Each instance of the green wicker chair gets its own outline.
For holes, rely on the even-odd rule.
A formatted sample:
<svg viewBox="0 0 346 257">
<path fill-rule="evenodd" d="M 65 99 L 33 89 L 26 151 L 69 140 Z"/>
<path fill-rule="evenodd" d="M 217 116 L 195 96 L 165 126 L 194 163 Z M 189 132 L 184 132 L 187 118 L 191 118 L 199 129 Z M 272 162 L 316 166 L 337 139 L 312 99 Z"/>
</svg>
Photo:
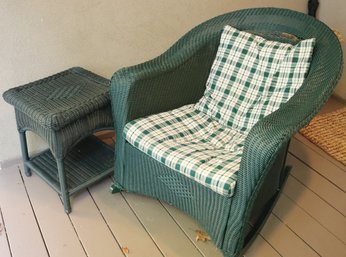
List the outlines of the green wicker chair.
<svg viewBox="0 0 346 257">
<path fill-rule="evenodd" d="M 136 66 L 121 69 L 114 74 L 111 81 L 111 96 L 113 116 L 117 135 L 116 154 L 115 183 L 112 187 L 113 191 L 124 190 L 157 198 L 173 204 L 195 218 L 209 234 L 217 247 L 221 249 L 225 256 L 238 256 L 249 245 L 270 212 L 287 176 L 288 168 L 284 165 L 290 138 L 313 118 L 328 99 L 341 75 L 342 67 L 342 52 L 339 41 L 332 31 L 323 23 L 304 14 L 291 10 L 272 8 L 260 8 L 235 11 L 209 20 L 191 30 L 163 54 L 152 60 Z M 222 29 L 226 24 L 260 35 L 268 39 L 289 42 L 309 38 L 317 38 L 309 73 L 302 86 L 292 98 L 273 113 L 260 120 L 251 130 L 246 139 L 235 191 L 232 197 L 223 196 L 171 169 L 151 158 L 126 142 L 122 135 L 126 123 L 138 118 L 174 109 L 187 104 L 196 103 L 203 94 L 211 66 L 217 50 Z"/>
</svg>

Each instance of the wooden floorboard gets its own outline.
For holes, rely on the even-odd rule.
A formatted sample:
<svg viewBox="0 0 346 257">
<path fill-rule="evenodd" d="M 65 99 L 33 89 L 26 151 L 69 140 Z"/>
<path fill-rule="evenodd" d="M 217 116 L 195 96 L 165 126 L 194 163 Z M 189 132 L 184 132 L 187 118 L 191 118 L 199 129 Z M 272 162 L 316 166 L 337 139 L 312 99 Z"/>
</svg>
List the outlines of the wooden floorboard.
<svg viewBox="0 0 346 257">
<path fill-rule="evenodd" d="M 86 252 L 88 257 L 125 257 L 118 243 L 114 237 L 95 204 L 88 191 L 84 191 L 74 197 L 72 203 L 72 211 L 69 215 L 74 226 Z"/>
<path fill-rule="evenodd" d="M 346 172 L 346 166 L 340 162 L 336 160 L 325 152 L 322 149 L 315 145 L 299 133 L 297 133 L 292 140 L 292 145 L 293 143 L 294 147 L 291 152 L 298 157 L 299 156 L 301 161 L 308 163 L 312 165 L 311 167 L 315 168 L 321 172 L 326 172 L 325 168 L 328 168 L 328 170 L 333 169 L 333 172 L 337 173 L 341 171 Z"/>
<path fill-rule="evenodd" d="M 339 212 L 316 194 L 305 186 L 292 176 L 290 175 L 284 188 L 283 193 L 293 201 L 297 205 L 301 208 L 340 240 L 344 243 L 346 243 L 346 217 Z"/>
<path fill-rule="evenodd" d="M 344 244 L 337 238 L 313 218 L 304 211 L 291 200 L 286 196 L 282 194 L 275 207 L 273 213 L 298 236 L 315 251 L 322 256 L 344 256 L 346 252 L 346 245 Z"/>
<path fill-rule="evenodd" d="M 261 232 L 261 234 L 270 245 L 278 252 L 283 256 L 292 257 L 300 256 L 309 257 L 315 257 L 320 256 L 298 236 L 280 221 L 275 215 L 271 214 Z"/>
<path fill-rule="evenodd" d="M 340 212 L 342 215 L 346 216 L 346 194 L 339 188 L 335 185 L 329 182 L 327 179 L 305 164 L 303 163 L 293 156 L 289 154 L 287 158 L 287 163 L 293 167 L 290 174 L 312 191 L 318 195 L 330 205 Z"/>
<path fill-rule="evenodd" d="M 203 231 L 203 227 L 202 229 L 195 220 L 188 215 L 173 206 L 168 204 L 164 202 L 161 202 L 162 204 L 168 212 L 178 225 L 184 232 L 189 238 L 191 242 L 195 245 L 195 247 L 199 249 L 203 256 L 207 257 L 210 256 L 217 257 L 221 257 L 223 256 L 220 250 L 210 241 L 202 242 L 204 241 L 196 241 L 196 231 L 201 230 L 199 231 Z"/>
<path fill-rule="evenodd" d="M 17 166 L 13 166 L 5 170 L 0 170 L 0 204 L 4 221 L 6 225 L 6 231 L 9 239 L 9 243 L 13 257 L 21 257 L 26 256 L 45 257 L 49 256 L 33 211 L 24 186 L 19 170 Z"/>
<path fill-rule="evenodd" d="M 64 212 L 64 208 L 61 200 L 57 193 L 50 188 L 44 181 L 40 179 L 37 175 L 34 174 L 28 178 L 24 176 L 24 181 L 34 209 L 42 234 L 45 240 L 50 257 L 85 257 L 87 256 L 70 220 L 68 215 Z"/>
<path fill-rule="evenodd" d="M 109 188 L 112 182 L 109 178 L 90 188 L 90 192 L 95 202 L 107 223 L 113 234 L 117 239 L 121 247 L 126 247 L 130 250 L 128 256 L 135 257 L 162 257 L 163 255 L 153 241 L 135 215 L 123 197 L 121 193 L 113 194 L 109 193 Z"/>
<path fill-rule="evenodd" d="M 1 208 L 1 204 L 0 206 L 0 256 L 5 257 L 11 257 L 11 251 L 10 251 L 8 239 L 6 231 L 5 224 L 3 218 Z"/>
<path fill-rule="evenodd" d="M 274 249 L 262 236 L 263 235 L 258 235 L 254 241 L 251 246 L 246 252 L 244 256 L 247 257 L 257 257 L 261 256 L 270 257 L 278 257 L 282 256 L 279 252 Z"/>
<path fill-rule="evenodd" d="M 164 254 L 164 256 L 175 257 L 187 256 L 192 257 L 199 257 L 203 256 L 180 228 L 176 224 L 172 218 L 163 207 L 160 202 L 154 199 L 129 193 L 122 193 L 139 219 L 160 249 Z"/>
<path fill-rule="evenodd" d="M 295 138 L 293 138 L 290 145 L 290 153 L 295 157 L 305 164 L 313 169 L 322 176 L 329 181 L 338 187 L 344 192 L 346 192 L 346 172 L 340 167 L 336 165 L 332 162 L 325 159 L 327 155 L 322 153 L 317 153 L 315 148 L 313 149 L 308 147 L 303 143 Z"/>
</svg>

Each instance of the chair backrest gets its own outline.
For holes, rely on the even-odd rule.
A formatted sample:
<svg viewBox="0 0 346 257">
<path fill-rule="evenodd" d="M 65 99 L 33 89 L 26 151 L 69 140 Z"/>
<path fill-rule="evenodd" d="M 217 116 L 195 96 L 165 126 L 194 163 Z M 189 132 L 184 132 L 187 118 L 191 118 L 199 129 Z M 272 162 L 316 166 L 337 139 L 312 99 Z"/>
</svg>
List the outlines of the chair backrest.
<svg viewBox="0 0 346 257">
<path fill-rule="evenodd" d="M 271 8 L 258 8 L 241 10 L 222 15 L 207 21 L 198 26 L 177 42 L 177 45 L 184 44 L 192 44 L 194 40 L 204 41 L 208 47 L 210 55 L 215 55 L 223 27 L 228 24 L 242 30 L 249 31 L 264 37 L 270 40 L 293 43 L 303 39 L 316 38 L 316 43 L 308 77 L 297 96 L 289 102 L 287 108 L 295 108 L 297 104 L 301 107 L 305 107 L 296 115 L 302 115 L 301 118 L 308 116 L 314 116 L 327 100 L 334 88 L 341 75 L 343 59 L 341 46 L 337 38 L 331 30 L 323 23 L 311 17 L 295 11 L 283 9 Z"/>
</svg>

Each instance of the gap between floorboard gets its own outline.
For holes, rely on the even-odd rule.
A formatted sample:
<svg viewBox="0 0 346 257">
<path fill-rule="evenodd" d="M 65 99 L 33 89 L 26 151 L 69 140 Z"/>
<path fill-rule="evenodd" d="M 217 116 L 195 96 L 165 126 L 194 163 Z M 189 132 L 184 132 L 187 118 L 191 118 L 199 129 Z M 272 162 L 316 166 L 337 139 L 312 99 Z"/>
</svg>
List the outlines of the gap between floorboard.
<svg viewBox="0 0 346 257">
<path fill-rule="evenodd" d="M 129 251 L 129 256 L 138 257 L 162 257 L 163 255 L 153 241 L 135 215 L 133 211 L 120 193 L 116 194 L 110 194 L 109 188 L 112 183 L 110 179 L 106 179 L 88 189 L 90 194 L 102 215 L 109 228 L 117 239 L 121 247 L 128 247 Z"/>
<path fill-rule="evenodd" d="M 304 185 L 312 191 L 316 193 L 319 197 L 323 199 L 330 205 L 337 210 L 344 216 L 346 215 L 346 194 L 338 187 L 325 178 L 295 157 L 288 153 L 287 160 L 287 164 L 293 167 L 290 173 L 294 177 Z"/>
<path fill-rule="evenodd" d="M 210 241 L 203 242 L 201 241 L 196 241 L 196 231 L 199 230 L 203 231 L 203 230 L 194 219 L 187 214 L 173 206 L 160 200 L 161 204 L 175 222 L 185 234 L 186 236 L 195 246 L 204 257 L 208 257 L 210 256 L 217 257 L 221 257 L 223 256 L 220 250 Z"/>
<path fill-rule="evenodd" d="M 62 256 L 67 257 L 86 257 L 87 255 L 80 240 L 71 220 L 67 214 L 65 214 L 62 201 L 58 194 L 39 177 L 34 172 L 31 177 L 24 176 L 24 182 L 31 199 L 41 231 L 51 257 L 58 257 Z"/>
<path fill-rule="evenodd" d="M 1 209 L 1 205 L 0 208 L 0 252 L 2 257 L 11 257 L 12 255 L 9 242 L 8 240 L 8 236 L 6 230 L 6 226 L 3 217 Z"/>
<path fill-rule="evenodd" d="M 125 198 L 135 212 L 137 216 L 140 220 L 165 256 L 176 257 L 188 256 L 191 257 L 196 256 L 200 257 L 202 256 L 197 249 L 175 223 L 167 212 L 157 200 L 148 197 L 122 192 Z"/>
<path fill-rule="evenodd" d="M 17 166 L 13 166 L 5 170 L 0 171 L 0 202 L 2 209 L 3 218 L 6 225 L 6 229 L 12 254 L 13 257 L 31 256 L 40 257 L 45 257 L 49 256 L 46 248 L 44 244 L 42 236 L 39 230 L 37 222 L 34 216 L 33 210 L 28 198 Z"/>
<path fill-rule="evenodd" d="M 121 249 L 120 250 L 119 244 L 114 237 L 109 228 L 105 223 L 99 211 L 87 190 L 75 195 L 74 200 L 72 203 L 72 211 L 69 215 L 75 227 L 79 237 L 81 240 L 87 253 L 88 257 L 123 257 L 125 256 Z M 99 238 L 102 237 L 102 240 Z"/>
<path fill-rule="evenodd" d="M 346 242 L 346 219 L 343 215 L 321 198 L 315 193 L 306 187 L 299 181 L 297 179 L 290 175 L 283 190 L 283 194 L 284 194 L 309 215 L 330 232 L 345 244 Z"/>
<path fill-rule="evenodd" d="M 346 191 L 346 172 L 339 167 L 330 162 L 301 142 L 293 137 L 289 149 L 289 153 L 293 156 L 301 161 L 301 162 L 309 167 L 336 186 L 345 193 Z"/>
<path fill-rule="evenodd" d="M 313 249 L 319 254 L 323 256 L 342 256 L 346 251 L 346 245 L 344 244 L 337 238 L 322 226 L 291 200 L 286 196 L 282 194 L 274 208 L 273 213 L 296 234 Z"/>
</svg>

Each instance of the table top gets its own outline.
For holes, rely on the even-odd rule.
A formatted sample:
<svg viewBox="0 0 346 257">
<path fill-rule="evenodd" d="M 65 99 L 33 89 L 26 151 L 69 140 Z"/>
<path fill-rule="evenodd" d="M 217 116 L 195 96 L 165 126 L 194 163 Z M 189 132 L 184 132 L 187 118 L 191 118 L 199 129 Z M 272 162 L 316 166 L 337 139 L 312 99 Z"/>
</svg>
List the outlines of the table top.
<svg viewBox="0 0 346 257">
<path fill-rule="evenodd" d="M 7 90 L 3 95 L 4 100 L 13 105 L 15 109 L 27 115 L 44 126 L 51 129 L 58 130 L 68 124 L 98 109 L 110 104 L 109 91 L 109 80 L 95 74 L 80 67 L 75 67 L 40 80 Z"/>
</svg>

